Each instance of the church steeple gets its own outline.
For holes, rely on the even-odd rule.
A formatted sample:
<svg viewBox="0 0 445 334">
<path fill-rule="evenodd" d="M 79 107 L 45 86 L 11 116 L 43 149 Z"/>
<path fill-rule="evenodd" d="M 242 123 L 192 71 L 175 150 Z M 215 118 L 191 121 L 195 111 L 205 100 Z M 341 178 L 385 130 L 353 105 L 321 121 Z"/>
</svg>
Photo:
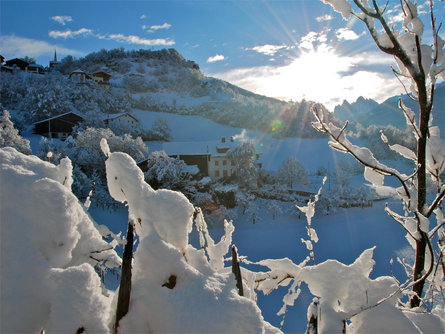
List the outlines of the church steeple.
<svg viewBox="0 0 445 334">
<path fill-rule="evenodd" d="M 54 56 L 54 60 L 50 61 L 49 64 L 50 69 L 52 69 L 56 67 L 56 66 L 60 64 L 60 63 L 57 58 L 57 52 L 55 47 Z"/>
</svg>

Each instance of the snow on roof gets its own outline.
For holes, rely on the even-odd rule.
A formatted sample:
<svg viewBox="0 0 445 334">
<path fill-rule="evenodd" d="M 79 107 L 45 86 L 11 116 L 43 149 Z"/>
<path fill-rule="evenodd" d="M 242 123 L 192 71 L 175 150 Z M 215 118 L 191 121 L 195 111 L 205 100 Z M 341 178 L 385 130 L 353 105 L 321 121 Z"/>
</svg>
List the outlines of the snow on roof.
<svg viewBox="0 0 445 334">
<path fill-rule="evenodd" d="M 69 114 L 73 114 L 83 119 L 83 117 L 78 114 L 74 112 L 70 111 L 71 112 L 68 112 L 51 117 L 46 119 L 35 122 L 32 124 L 37 124 L 41 123 L 55 119 L 56 119 Z"/>
<path fill-rule="evenodd" d="M 71 74 L 77 73 L 80 74 L 88 74 L 86 72 L 80 69 L 79 69 L 72 71 Z"/>
<path fill-rule="evenodd" d="M 190 173 L 188 174 L 194 175 L 198 174 L 200 171 L 197 165 L 186 165 L 185 169 L 184 167 L 185 172 Z"/>
<path fill-rule="evenodd" d="M 119 113 L 107 115 L 106 116 L 104 120 L 106 121 L 109 120 L 113 120 L 122 117 L 126 116 L 130 117 L 139 122 L 139 120 L 135 117 L 129 113 L 123 112 L 121 113 Z"/>
<path fill-rule="evenodd" d="M 229 150 L 235 148 L 238 144 L 235 142 L 227 142 L 223 143 L 220 141 L 204 141 L 200 142 L 168 142 L 163 144 L 163 150 L 169 155 L 202 155 L 221 156 L 225 156 L 227 152 L 222 153 L 218 152 L 217 147 L 221 152 L 221 148 L 228 148 Z"/>
</svg>

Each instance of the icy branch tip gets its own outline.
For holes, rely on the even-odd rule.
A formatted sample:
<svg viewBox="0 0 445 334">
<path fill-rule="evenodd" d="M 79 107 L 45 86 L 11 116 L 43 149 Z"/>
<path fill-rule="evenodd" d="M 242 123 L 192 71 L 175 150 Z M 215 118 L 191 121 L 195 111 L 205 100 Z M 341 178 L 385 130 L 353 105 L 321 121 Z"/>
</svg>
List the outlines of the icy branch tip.
<svg viewBox="0 0 445 334">
<path fill-rule="evenodd" d="M 106 139 L 104 138 L 102 138 L 100 142 L 100 146 L 102 151 L 105 155 L 108 158 L 110 155 L 110 150 Z"/>
</svg>

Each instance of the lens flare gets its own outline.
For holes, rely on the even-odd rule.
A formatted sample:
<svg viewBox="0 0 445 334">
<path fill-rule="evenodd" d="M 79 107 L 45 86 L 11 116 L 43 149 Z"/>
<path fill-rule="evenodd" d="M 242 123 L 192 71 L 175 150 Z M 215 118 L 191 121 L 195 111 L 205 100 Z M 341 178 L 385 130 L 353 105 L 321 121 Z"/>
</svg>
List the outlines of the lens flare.
<svg viewBox="0 0 445 334">
<path fill-rule="evenodd" d="M 282 122 L 279 120 L 274 120 L 271 125 L 271 130 L 272 132 L 276 132 L 280 130 L 282 127 Z"/>
</svg>

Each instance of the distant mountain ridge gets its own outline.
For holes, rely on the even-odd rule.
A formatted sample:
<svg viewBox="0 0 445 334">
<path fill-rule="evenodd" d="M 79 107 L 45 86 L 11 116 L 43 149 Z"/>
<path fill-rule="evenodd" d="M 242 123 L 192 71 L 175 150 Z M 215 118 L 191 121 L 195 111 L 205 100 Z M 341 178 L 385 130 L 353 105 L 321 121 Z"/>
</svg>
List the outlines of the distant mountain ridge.
<svg viewBox="0 0 445 334">
<path fill-rule="evenodd" d="M 334 116 L 342 121 L 350 120 L 350 129 L 355 129 L 358 122 L 364 127 L 372 125 L 382 125 L 380 126 L 392 125 L 400 129 L 406 129 L 406 121 L 404 116 L 398 107 L 399 99 L 402 98 L 403 103 L 414 111 L 417 116 L 419 112 L 417 103 L 406 95 L 391 97 L 380 104 L 372 99 L 366 99 L 360 96 L 355 102 L 350 103 L 345 100 L 342 104 L 334 107 Z M 441 83 L 436 86 L 435 91 L 433 107 L 433 125 L 441 127 L 441 137 L 445 139 L 445 83 Z"/>
</svg>

